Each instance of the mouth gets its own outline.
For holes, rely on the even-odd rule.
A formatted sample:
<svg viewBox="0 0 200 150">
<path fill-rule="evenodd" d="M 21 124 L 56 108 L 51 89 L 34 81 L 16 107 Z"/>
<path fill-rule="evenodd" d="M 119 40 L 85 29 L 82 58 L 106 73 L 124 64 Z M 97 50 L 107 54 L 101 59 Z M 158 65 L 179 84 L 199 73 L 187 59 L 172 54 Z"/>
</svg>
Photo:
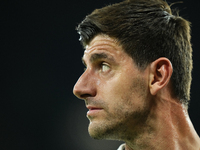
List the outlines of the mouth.
<svg viewBox="0 0 200 150">
<path fill-rule="evenodd" d="M 92 106 L 88 106 L 86 107 L 90 110 L 87 112 L 87 116 L 94 116 L 99 114 L 101 110 L 102 112 L 103 108 Z"/>
</svg>

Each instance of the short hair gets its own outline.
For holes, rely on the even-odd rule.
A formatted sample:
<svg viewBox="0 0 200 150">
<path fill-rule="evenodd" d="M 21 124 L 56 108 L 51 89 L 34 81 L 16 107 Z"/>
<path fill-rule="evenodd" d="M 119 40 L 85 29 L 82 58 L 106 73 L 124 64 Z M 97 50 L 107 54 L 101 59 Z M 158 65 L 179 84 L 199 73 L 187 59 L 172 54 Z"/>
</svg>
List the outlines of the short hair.
<svg viewBox="0 0 200 150">
<path fill-rule="evenodd" d="M 165 1 L 161 0 L 125 0 L 125 1 L 104 7 L 100 9 L 96 9 L 81 22 L 77 27 L 77 31 L 80 35 L 80 40 L 84 47 L 96 36 L 100 34 L 105 34 L 117 40 L 127 54 L 131 56 L 139 69 L 145 69 L 147 65 L 159 58 L 164 57 L 168 58 L 171 62 L 173 67 L 173 72 L 170 81 L 172 84 L 172 95 L 179 99 L 181 103 L 185 104 L 187 106 L 190 99 L 190 89 L 192 77 L 191 78 L 192 64 L 192 49 L 190 41 L 191 40 L 190 31 L 190 22 L 184 19 L 177 14 L 173 15 L 170 7 Z"/>
</svg>

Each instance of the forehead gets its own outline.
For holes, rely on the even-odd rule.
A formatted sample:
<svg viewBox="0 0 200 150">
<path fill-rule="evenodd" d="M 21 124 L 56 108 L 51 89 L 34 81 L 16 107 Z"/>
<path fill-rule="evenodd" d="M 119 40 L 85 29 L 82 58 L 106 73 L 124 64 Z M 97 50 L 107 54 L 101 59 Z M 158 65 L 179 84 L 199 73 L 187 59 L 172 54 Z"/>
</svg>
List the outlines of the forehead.
<svg viewBox="0 0 200 150">
<path fill-rule="evenodd" d="M 84 56 L 86 56 L 92 54 L 92 53 L 100 51 L 104 51 L 111 54 L 117 54 L 123 52 L 122 46 L 120 46 L 116 39 L 110 37 L 106 35 L 97 35 L 87 46 L 86 44 L 86 48 L 84 52 Z"/>
</svg>

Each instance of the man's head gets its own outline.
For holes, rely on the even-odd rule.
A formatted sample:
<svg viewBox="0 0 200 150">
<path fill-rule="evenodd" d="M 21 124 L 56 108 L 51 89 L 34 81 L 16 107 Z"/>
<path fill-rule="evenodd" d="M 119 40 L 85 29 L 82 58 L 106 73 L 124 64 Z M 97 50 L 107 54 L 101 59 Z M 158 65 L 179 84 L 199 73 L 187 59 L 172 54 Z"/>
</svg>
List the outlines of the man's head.
<svg viewBox="0 0 200 150">
<path fill-rule="evenodd" d="M 79 79 L 74 87 L 74 94 L 79 98 L 85 100 L 86 106 L 89 110 L 87 113 L 87 116 L 90 121 L 89 128 L 89 133 L 93 138 L 102 139 L 128 140 L 129 139 L 138 136 L 143 130 L 142 126 L 145 126 L 149 112 L 150 101 L 151 97 L 148 86 L 149 82 L 149 70 L 147 69 L 143 71 L 139 70 L 133 61 L 132 57 L 129 56 L 117 42 L 116 40 L 106 35 L 96 35 L 87 46 L 82 59 L 86 67 L 85 71 Z"/>
<path fill-rule="evenodd" d="M 151 63 L 159 58 L 164 57 L 170 60 L 172 64 L 173 68 L 173 73 L 170 81 L 172 85 L 171 93 L 174 97 L 179 98 L 181 102 L 187 106 L 188 102 L 190 99 L 191 72 L 192 68 L 192 50 L 190 42 L 190 23 L 182 18 L 178 16 L 173 15 L 170 8 L 167 3 L 161 0 L 126 0 L 126 1 L 105 7 L 101 9 L 97 9 L 85 18 L 79 25 L 77 29 L 80 35 L 80 39 L 84 47 L 89 44 L 96 36 L 102 34 L 107 35 L 112 38 L 116 40 L 117 42 L 128 55 L 131 56 L 138 69 L 142 71 Z"/>
</svg>

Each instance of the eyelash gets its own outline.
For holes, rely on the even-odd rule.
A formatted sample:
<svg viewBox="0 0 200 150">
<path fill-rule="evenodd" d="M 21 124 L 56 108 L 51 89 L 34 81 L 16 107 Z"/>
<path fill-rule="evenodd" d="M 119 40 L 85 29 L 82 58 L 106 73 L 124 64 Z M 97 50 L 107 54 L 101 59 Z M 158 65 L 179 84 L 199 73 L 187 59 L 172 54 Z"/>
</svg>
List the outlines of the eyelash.
<svg viewBox="0 0 200 150">
<path fill-rule="evenodd" d="M 105 62 L 101 62 L 100 64 L 100 68 L 101 72 L 107 72 L 107 70 L 105 71 L 103 71 L 103 68 L 104 66 L 109 68 L 107 69 L 110 69 L 110 66 Z"/>
<path fill-rule="evenodd" d="M 97 65 L 100 71 L 103 72 L 105 72 L 103 70 L 103 66 L 105 66 L 109 68 L 111 67 L 108 65 L 109 64 L 103 61 L 98 64 Z M 86 71 L 87 67 L 84 67 L 84 71 Z"/>
</svg>

